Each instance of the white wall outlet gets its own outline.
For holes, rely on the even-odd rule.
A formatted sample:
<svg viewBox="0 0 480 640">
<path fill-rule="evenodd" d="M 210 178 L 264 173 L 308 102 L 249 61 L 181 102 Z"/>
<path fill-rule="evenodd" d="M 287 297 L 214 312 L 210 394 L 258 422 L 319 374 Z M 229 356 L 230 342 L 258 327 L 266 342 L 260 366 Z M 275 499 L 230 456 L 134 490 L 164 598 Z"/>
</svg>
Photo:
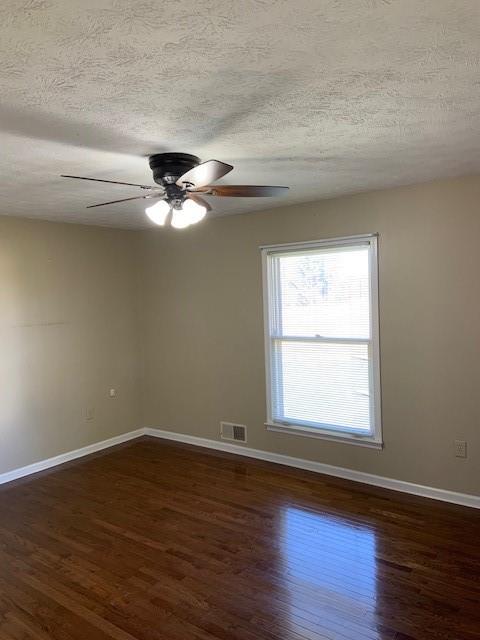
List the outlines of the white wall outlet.
<svg viewBox="0 0 480 640">
<path fill-rule="evenodd" d="M 454 443 L 455 451 L 455 455 L 456 457 L 465 458 L 467 457 L 467 442 L 465 441 L 459 440 L 455 440 Z"/>
<path fill-rule="evenodd" d="M 116 397 L 116 390 L 115 388 L 111 388 L 109 391 L 109 397 L 112 398 Z"/>
<path fill-rule="evenodd" d="M 88 421 L 93 421 L 95 417 L 95 408 L 91 407 L 89 407 L 85 409 L 85 420 Z"/>
</svg>

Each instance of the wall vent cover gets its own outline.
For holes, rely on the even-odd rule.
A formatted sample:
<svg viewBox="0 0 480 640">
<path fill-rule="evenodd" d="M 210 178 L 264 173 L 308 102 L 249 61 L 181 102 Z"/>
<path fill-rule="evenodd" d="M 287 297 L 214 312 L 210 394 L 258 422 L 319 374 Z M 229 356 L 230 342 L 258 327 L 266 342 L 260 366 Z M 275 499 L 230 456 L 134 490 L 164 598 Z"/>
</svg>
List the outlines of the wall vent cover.
<svg viewBox="0 0 480 640">
<path fill-rule="evenodd" d="M 221 426 L 220 433 L 221 439 L 240 442 L 247 442 L 247 426 L 228 422 L 220 422 L 220 428 Z"/>
</svg>

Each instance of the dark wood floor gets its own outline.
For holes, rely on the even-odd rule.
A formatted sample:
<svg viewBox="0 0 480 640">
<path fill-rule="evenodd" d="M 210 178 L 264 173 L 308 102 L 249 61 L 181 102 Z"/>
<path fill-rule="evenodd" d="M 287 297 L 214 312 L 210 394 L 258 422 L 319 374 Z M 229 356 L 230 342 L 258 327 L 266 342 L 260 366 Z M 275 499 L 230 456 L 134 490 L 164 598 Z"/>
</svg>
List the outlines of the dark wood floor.
<svg viewBox="0 0 480 640">
<path fill-rule="evenodd" d="M 480 514 L 476 511 L 236 457 L 145 438 L 121 447 L 0 488 L 0 639 L 14 640 L 112 640 L 155 639 L 168 640 L 384 640 L 480 639 Z"/>
</svg>

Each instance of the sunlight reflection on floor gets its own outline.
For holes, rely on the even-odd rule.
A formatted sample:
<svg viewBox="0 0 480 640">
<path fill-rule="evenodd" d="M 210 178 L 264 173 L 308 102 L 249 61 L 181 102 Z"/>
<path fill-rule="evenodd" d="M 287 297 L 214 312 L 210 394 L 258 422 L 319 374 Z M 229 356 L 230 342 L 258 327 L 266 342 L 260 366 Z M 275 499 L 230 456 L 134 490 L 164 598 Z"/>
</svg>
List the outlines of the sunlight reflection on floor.
<svg viewBox="0 0 480 640">
<path fill-rule="evenodd" d="M 328 514 L 323 514 L 295 507 L 288 507 L 282 512 L 281 545 L 283 557 L 285 586 L 289 597 L 288 622 L 291 631 L 299 634 L 311 632 L 324 633 L 326 638 L 341 638 L 353 629 L 358 629 L 358 639 L 380 640 L 382 636 L 375 629 L 376 577 L 376 540 L 374 530 L 362 524 L 343 520 Z"/>
</svg>

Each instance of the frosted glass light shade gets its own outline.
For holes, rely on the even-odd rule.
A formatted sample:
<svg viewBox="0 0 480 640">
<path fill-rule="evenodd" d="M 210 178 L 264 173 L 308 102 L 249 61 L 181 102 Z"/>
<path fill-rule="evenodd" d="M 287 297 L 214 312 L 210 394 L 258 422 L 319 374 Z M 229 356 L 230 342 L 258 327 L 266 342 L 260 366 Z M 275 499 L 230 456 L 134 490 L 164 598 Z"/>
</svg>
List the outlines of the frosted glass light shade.
<svg viewBox="0 0 480 640">
<path fill-rule="evenodd" d="M 205 207 L 195 202 L 194 200 L 187 198 L 184 202 L 182 208 L 184 214 L 186 218 L 189 222 L 189 224 L 194 224 L 200 222 L 205 216 L 207 211 Z"/>
<path fill-rule="evenodd" d="M 171 222 L 171 226 L 177 229 L 187 228 L 190 224 L 188 217 L 184 213 L 183 209 L 173 209 L 172 214 Z"/>
<path fill-rule="evenodd" d="M 165 224 L 168 215 L 170 211 L 170 206 L 165 200 L 161 200 L 144 210 L 149 219 L 156 224 L 162 226 Z"/>
</svg>

